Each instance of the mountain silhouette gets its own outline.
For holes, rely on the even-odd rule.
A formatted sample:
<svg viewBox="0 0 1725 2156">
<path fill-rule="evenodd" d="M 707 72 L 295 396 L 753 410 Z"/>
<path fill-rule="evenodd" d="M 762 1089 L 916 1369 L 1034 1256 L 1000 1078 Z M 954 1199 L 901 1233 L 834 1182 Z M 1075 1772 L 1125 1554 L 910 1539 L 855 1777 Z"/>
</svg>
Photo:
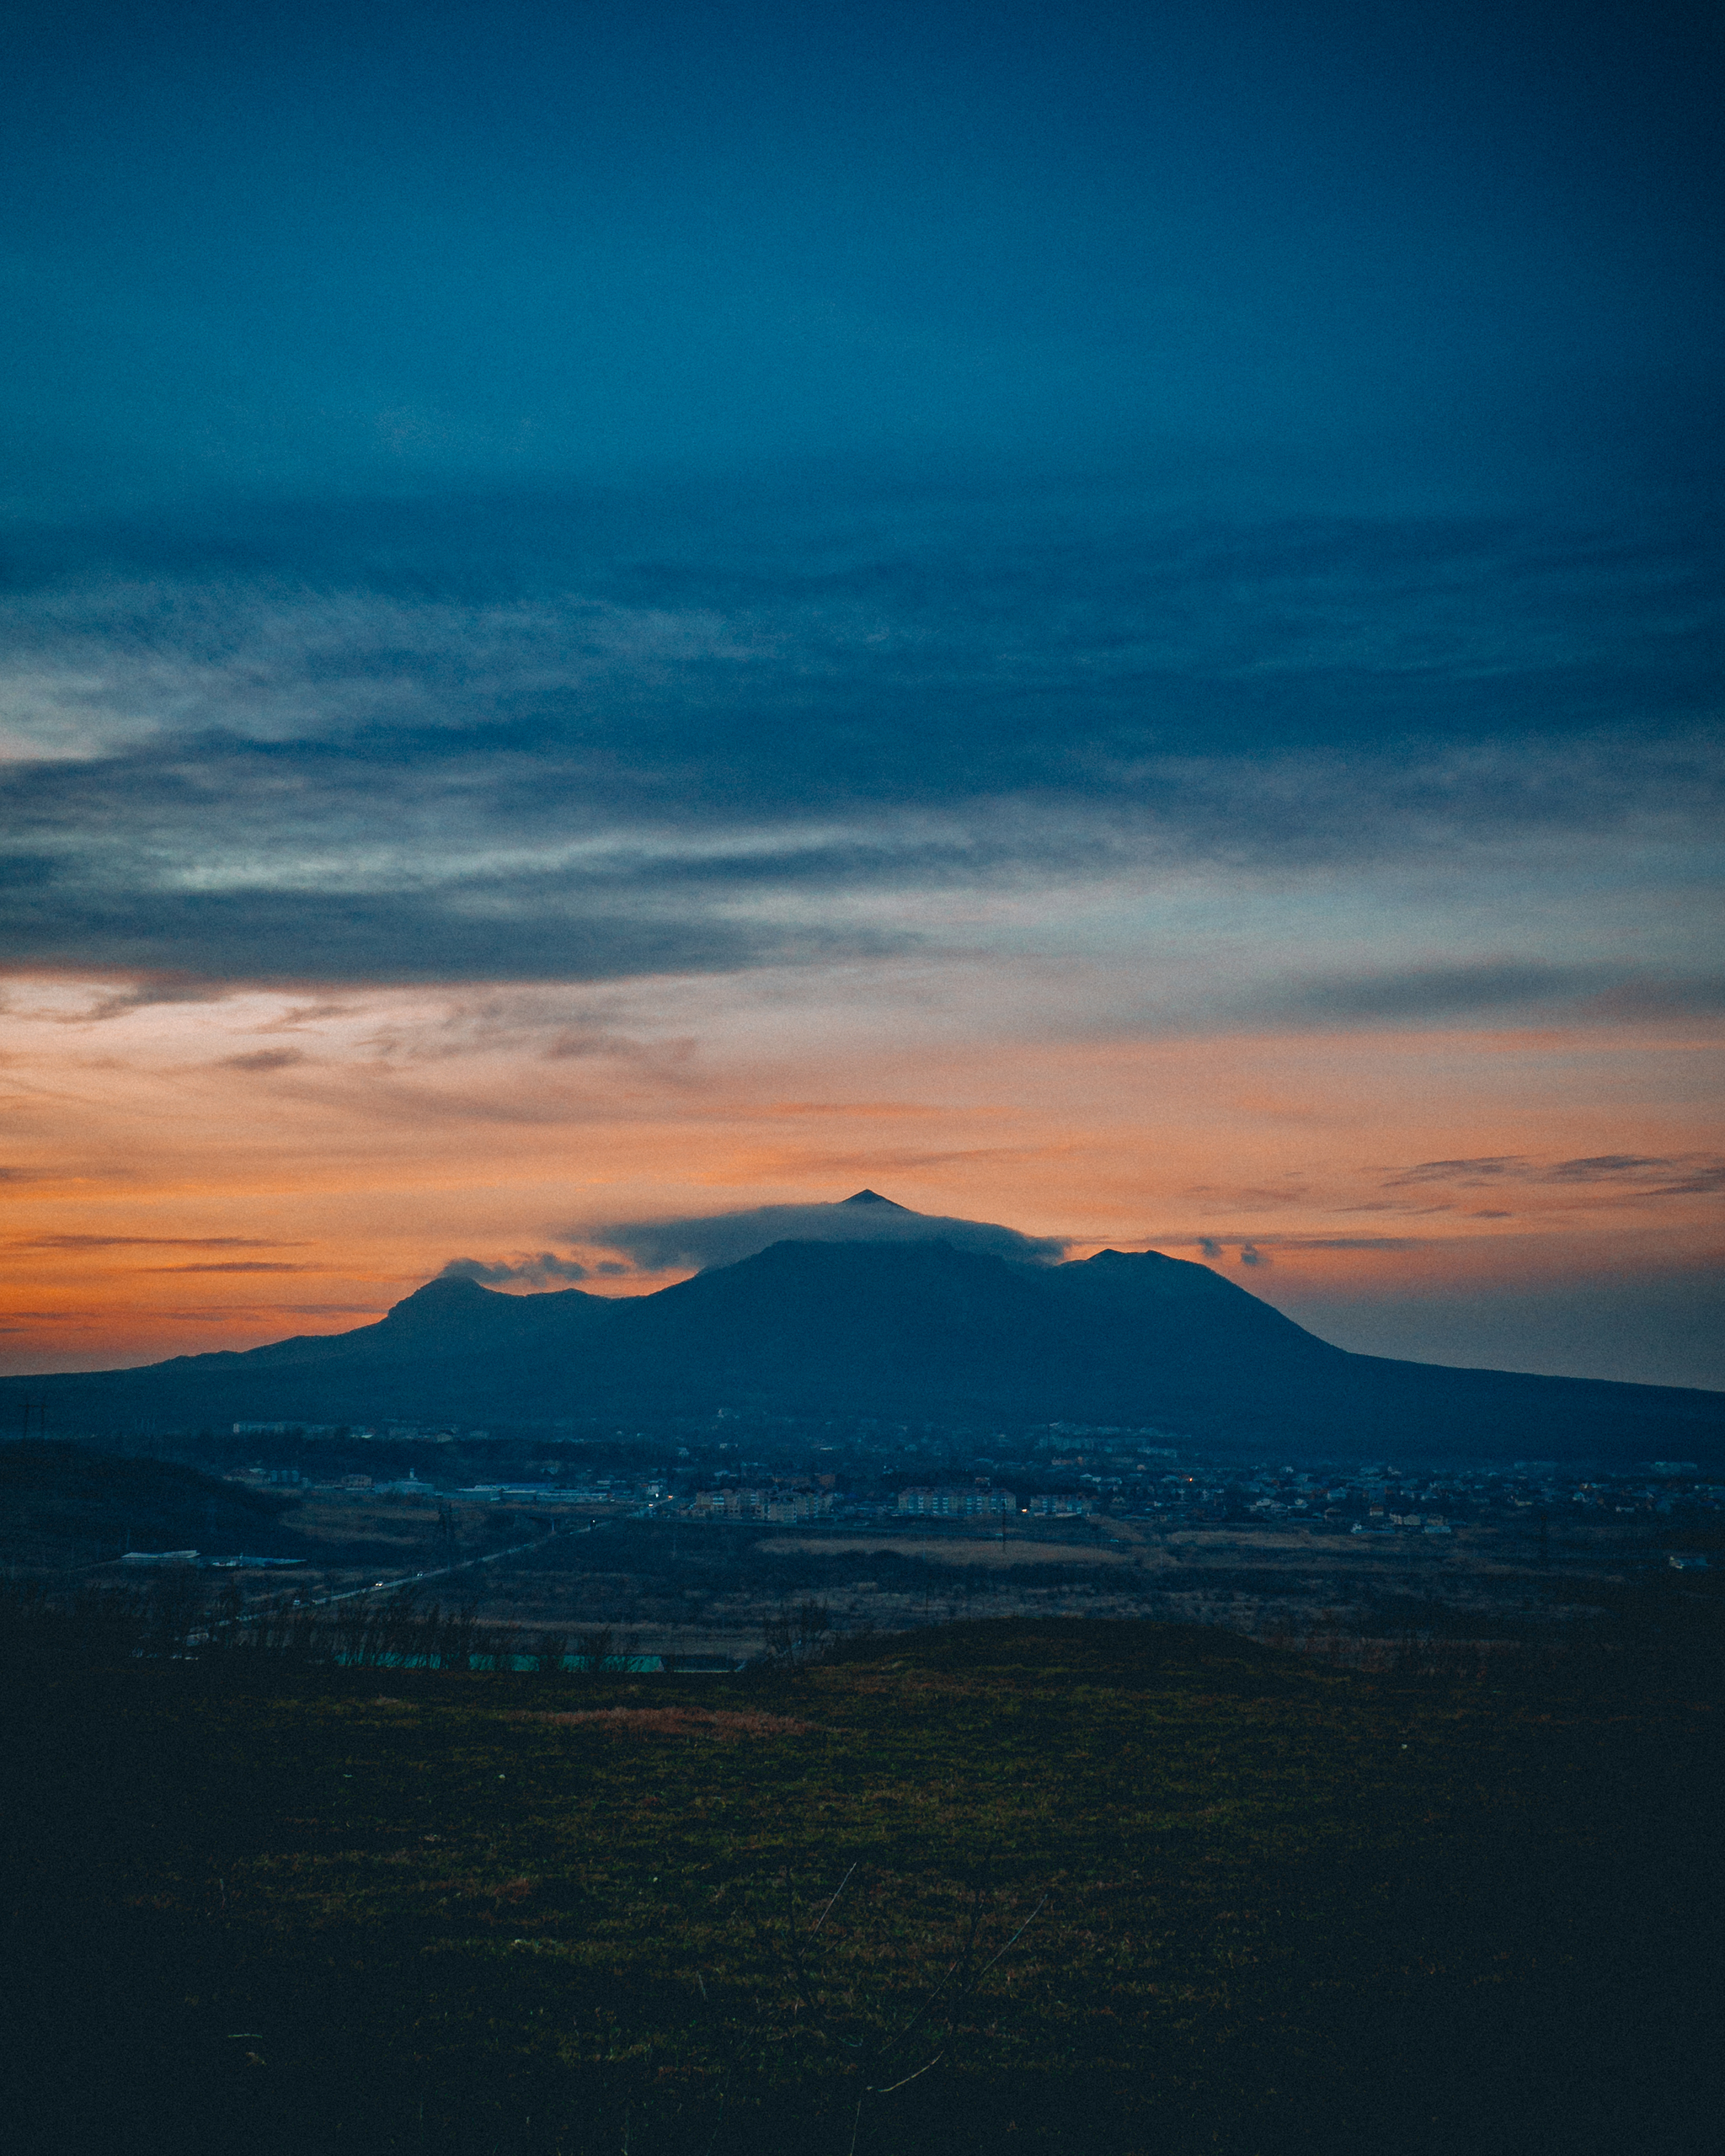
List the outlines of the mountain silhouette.
<svg viewBox="0 0 1725 2156">
<path fill-rule="evenodd" d="M 1328 1344 L 1205 1266 L 1151 1252 L 1036 1266 L 927 1240 L 782 1242 L 645 1296 L 609 1299 L 576 1290 L 514 1296 L 461 1278 L 439 1278 L 408 1296 L 378 1322 L 339 1335 L 295 1337 L 250 1351 L 184 1357 L 142 1369 L 0 1382 L 0 1428 L 23 1425 L 23 1401 L 46 1401 L 49 1428 L 60 1434 L 226 1427 L 241 1420 L 369 1424 L 388 1419 L 480 1424 L 710 1415 L 719 1406 L 795 1415 L 859 1415 L 967 1427 L 1058 1420 L 1165 1430 L 1280 1455 L 1623 1460 L 1725 1456 L 1725 1394 L 1443 1367 L 1354 1354 Z M 892 1203 L 862 1192 L 850 1203 Z"/>
</svg>

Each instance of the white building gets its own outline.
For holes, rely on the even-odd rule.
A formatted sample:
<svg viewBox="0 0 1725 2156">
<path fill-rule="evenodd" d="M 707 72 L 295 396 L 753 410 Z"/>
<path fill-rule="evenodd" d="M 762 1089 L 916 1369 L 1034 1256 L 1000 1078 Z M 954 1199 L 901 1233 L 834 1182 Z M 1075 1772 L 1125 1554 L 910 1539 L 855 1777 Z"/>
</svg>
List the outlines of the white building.
<svg viewBox="0 0 1725 2156">
<path fill-rule="evenodd" d="M 1015 1516 L 1018 1508 L 1015 1494 L 1008 1491 L 960 1487 L 905 1486 L 898 1492 L 897 1510 L 905 1514 L 939 1517 Z"/>
</svg>

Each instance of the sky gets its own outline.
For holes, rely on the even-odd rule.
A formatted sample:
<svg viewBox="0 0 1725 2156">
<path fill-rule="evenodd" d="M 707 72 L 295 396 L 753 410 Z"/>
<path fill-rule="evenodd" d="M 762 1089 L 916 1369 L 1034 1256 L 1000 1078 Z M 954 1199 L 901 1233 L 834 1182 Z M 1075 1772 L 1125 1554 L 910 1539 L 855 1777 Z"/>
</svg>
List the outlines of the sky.
<svg viewBox="0 0 1725 2156">
<path fill-rule="evenodd" d="M 0 1370 L 101 1368 L 361 1324 L 451 1264 L 511 1291 L 648 1292 L 865 1184 L 920 1212 L 1012 1230 L 1042 1256 L 1152 1247 L 1209 1264 L 1343 1347 L 1446 1363 L 1725 1386 L 1719 830 L 1725 344 L 1721 18 L 1699 5 L 894 4 L 78 5 L 9 9 L 0 181 Z"/>
</svg>

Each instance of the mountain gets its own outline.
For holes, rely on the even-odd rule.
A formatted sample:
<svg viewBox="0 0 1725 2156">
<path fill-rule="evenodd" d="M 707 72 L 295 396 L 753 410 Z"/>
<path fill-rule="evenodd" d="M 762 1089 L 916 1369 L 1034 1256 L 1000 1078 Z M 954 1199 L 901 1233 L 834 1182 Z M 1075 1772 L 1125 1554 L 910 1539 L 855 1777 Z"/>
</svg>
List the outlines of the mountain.
<svg viewBox="0 0 1725 2156">
<path fill-rule="evenodd" d="M 22 1426 L 24 1400 L 45 1400 L 50 1428 L 60 1433 L 216 1428 L 243 1421 L 371 1423 L 387 1419 L 475 1424 L 709 1413 L 721 1405 L 802 1414 L 856 1414 L 963 1425 L 1060 1420 L 1178 1430 L 1201 1441 L 1310 1455 L 1635 1460 L 1671 1457 L 1725 1462 L 1725 1394 L 1440 1367 L 1354 1354 L 1329 1345 L 1204 1266 L 1146 1252 L 1040 1267 L 956 1248 L 943 1241 L 785 1241 L 644 1297 L 610 1299 L 574 1289 L 521 1297 L 447 1277 L 420 1288 L 376 1323 L 342 1335 L 300 1337 L 250 1351 L 179 1358 L 140 1369 L 0 1381 L 0 1428 Z"/>
</svg>

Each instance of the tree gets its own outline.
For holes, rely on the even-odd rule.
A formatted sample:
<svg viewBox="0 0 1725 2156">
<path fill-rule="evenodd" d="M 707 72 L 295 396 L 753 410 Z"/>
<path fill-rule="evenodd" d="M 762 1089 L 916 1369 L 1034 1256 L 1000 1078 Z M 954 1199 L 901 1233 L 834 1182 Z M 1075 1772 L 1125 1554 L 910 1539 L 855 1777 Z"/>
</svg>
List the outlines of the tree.
<svg viewBox="0 0 1725 2156">
<path fill-rule="evenodd" d="M 614 1629 L 609 1626 L 596 1626 L 576 1633 L 574 1640 L 574 1654 L 581 1669 L 589 1675 L 601 1674 L 611 1668 L 617 1658 L 617 1636 Z"/>
<path fill-rule="evenodd" d="M 809 1659 L 832 1630 L 832 1620 L 826 1604 L 806 1598 L 791 1608 L 782 1604 L 777 1617 L 768 1619 L 763 1631 L 769 1652 L 794 1663 Z"/>
</svg>

